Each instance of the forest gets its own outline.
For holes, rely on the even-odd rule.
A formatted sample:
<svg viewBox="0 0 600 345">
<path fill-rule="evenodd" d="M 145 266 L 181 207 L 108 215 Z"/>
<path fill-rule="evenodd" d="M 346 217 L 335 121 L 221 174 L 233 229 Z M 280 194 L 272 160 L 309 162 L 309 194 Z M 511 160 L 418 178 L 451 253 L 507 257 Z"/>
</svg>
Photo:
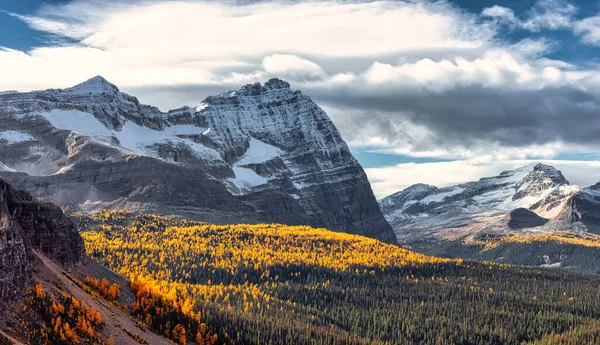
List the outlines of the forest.
<svg viewBox="0 0 600 345">
<path fill-rule="evenodd" d="M 42 345 L 51 344 L 64 345 L 87 344 L 103 344 L 99 334 L 99 331 L 103 324 L 102 316 L 95 310 L 86 306 L 84 303 L 72 297 L 61 293 L 58 300 L 45 291 L 41 285 L 37 284 L 26 299 L 25 309 L 29 308 L 42 316 L 42 320 L 46 323 L 40 328 L 35 328 L 24 321 L 22 327 L 26 332 L 28 339 L 30 345 Z"/>
<path fill-rule="evenodd" d="M 368 238 L 307 227 L 272 224 L 242 225 L 214 225 L 149 215 L 135 215 L 118 211 L 106 211 L 89 216 L 77 215 L 76 219 L 85 240 L 87 255 L 128 278 L 137 297 L 130 309 L 148 327 L 180 343 L 215 344 L 535 344 L 583 344 L 600 343 L 600 277 L 557 270 L 434 258 Z M 110 285 L 94 282 L 104 294 L 108 297 Z"/>
</svg>

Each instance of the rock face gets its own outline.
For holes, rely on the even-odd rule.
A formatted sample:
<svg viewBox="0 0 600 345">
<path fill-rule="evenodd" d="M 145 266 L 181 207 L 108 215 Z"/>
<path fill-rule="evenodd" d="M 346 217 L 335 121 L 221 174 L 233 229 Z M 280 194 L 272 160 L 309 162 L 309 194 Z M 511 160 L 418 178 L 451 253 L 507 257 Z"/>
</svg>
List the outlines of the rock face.
<svg viewBox="0 0 600 345">
<path fill-rule="evenodd" d="M 408 243 L 425 240 L 458 240 L 489 233 L 500 234 L 515 232 L 523 233 L 528 231 L 543 232 L 572 230 L 581 232 L 585 231 L 596 232 L 600 213 L 600 193 L 592 188 L 582 189 L 569 183 L 558 169 L 542 164 L 533 164 L 518 169 L 502 172 L 499 176 L 483 178 L 477 181 L 444 188 L 422 185 L 417 185 L 381 200 L 380 205 L 385 216 L 392 226 L 400 241 Z"/>
<path fill-rule="evenodd" d="M 206 99 L 196 107 L 184 107 L 164 113 L 153 107 L 140 104 L 136 98 L 123 93 L 100 76 L 68 89 L 0 94 L 0 169 L 5 177 L 18 186 L 57 203 L 88 211 L 110 208 L 183 216 L 216 223 L 249 222 L 274 222 L 290 224 L 303 224 L 374 237 L 389 242 L 395 242 L 395 236 L 379 209 L 365 174 L 325 112 L 299 91 L 293 91 L 287 82 L 274 78 L 263 85 L 256 83 Z"/>
<path fill-rule="evenodd" d="M 5 180 L 0 177 L 0 303 L 18 295 L 30 282 L 32 270 L 35 262 L 32 251 L 34 249 L 39 250 L 57 262 L 67 266 L 75 264 L 79 262 L 84 253 L 83 242 L 73 224 L 62 212 L 60 208 L 52 204 L 35 200 L 28 193 L 15 189 Z"/>
</svg>

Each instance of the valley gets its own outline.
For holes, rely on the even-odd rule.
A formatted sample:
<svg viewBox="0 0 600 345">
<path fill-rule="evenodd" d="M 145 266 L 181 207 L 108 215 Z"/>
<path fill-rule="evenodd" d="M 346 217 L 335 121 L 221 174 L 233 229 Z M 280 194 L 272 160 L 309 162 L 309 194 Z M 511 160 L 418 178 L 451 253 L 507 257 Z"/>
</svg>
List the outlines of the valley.
<svg viewBox="0 0 600 345">
<path fill-rule="evenodd" d="M 288 227 L 280 225 L 217 225 L 193 223 L 148 215 L 133 216 L 126 212 L 108 212 L 91 216 L 79 216 L 88 255 L 134 281 L 140 280 L 158 294 L 172 298 L 196 312 L 227 343 L 256 344 L 266 342 L 304 344 L 450 344 L 463 343 L 486 344 L 538 344 L 555 343 L 585 344 L 599 339 L 600 331 L 594 310 L 598 299 L 598 276 L 575 274 L 560 270 L 532 268 L 429 257 L 363 237 L 304 227 Z"/>
<path fill-rule="evenodd" d="M 278 78 L 209 97 L 197 106 L 165 112 L 141 103 L 98 76 L 69 89 L 0 94 L 0 161 L 5 207 L 2 220 L 5 282 L 0 288 L 5 316 L 0 327 L 12 341 L 34 344 L 307 344 L 516 344 L 587 344 L 600 341 L 598 282 L 596 261 L 600 258 L 599 186 L 581 188 L 570 184 L 560 171 L 548 165 L 533 164 L 481 180 L 442 188 L 419 183 L 377 202 L 364 172 L 326 114 L 306 96 Z"/>
</svg>

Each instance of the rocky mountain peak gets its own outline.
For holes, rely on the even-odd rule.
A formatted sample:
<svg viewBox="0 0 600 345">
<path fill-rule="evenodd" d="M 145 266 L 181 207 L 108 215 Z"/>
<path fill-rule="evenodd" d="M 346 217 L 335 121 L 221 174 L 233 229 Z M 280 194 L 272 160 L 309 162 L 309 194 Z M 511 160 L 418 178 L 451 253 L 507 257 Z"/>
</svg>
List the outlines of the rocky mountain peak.
<svg viewBox="0 0 600 345">
<path fill-rule="evenodd" d="M 63 91 L 79 95 L 114 94 L 118 94 L 119 90 L 117 86 L 109 82 L 101 76 L 96 76 L 89 79 L 68 89 L 64 89 Z"/>
<path fill-rule="evenodd" d="M 536 163 L 531 166 L 531 171 L 528 176 L 547 179 L 551 181 L 555 184 L 570 184 L 567 180 L 563 175 L 561 171 L 552 166 L 540 163 Z"/>
<path fill-rule="evenodd" d="M 399 203 L 410 200 L 419 200 L 432 193 L 436 192 L 438 188 L 432 185 L 421 183 L 417 183 L 406 188 L 399 192 L 393 194 L 381 200 L 380 205 L 381 203 L 382 208 L 393 207 Z"/>
<path fill-rule="evenodd" d="M 538 196 L 543 194 L 548 190 L 555 187 L 565 185 L 569 185 L 569 183 L 559 170 L 551 166 L 539 163 L 535 163 L 516 170 L 526 172 L 528 173 L 515 186 L 517 192 L 513 195 L 513 200 L 517 200 L 529 196 Z"/>
<path fill-rule="evenodd" d="M 403 190 L 402 192 L 407 193 L 418 193 L 429 192 L 434 191 L 438 189 L 437 187 L 432 185 L 422 183 L 419 183 L 412 185 Z"/>
<path fill-rule="evenodd" d="M 186 217 L 219 223 L 246 222 L 268 222 L 309 225 L 374 237 L 389 242 L 395 242 L 394 234 L 382 215 L 365 174 L 327 114 L 307 96 L 290 88 L 290 84 L 280 79 L 252 84 L 208 98 L 196 107 L 184 107 L 165 113 L 154 107 L 142 104 L 134 97 L 121 92 L 102 77 L 95 77 L 70 89 L 0 95 L 0 132 L 8 130 L 21 132 L 20 150 L 5 149 L 8 143 L 0 140 L 0 169 L 13 171 L 12 182 L 60 204 L 76 205 L 87 211 L 108 208 L 126 208 Z"/>
<path fill-rule="evenodd" d="M 273 78 L 269 80 L 264 84 L 264 89 L 269 90 L 276 90 L 285 89 L 290 90 L 290 84 L 287 82 L 283 80 L 277 78 Z"/>
<path fill-rule="evenodd" d="M 289 83 L 283 80 L 276 78 L 272 78 L 263 85 L 261 83 L 257 82 L 253 84 L 248 84 L 243 86 L 237 90 L 230 90 L 221 94 L 220 97 L 223 98 L 233 98 L 237 96 L 258 96 L 276 93 L 291 93 L 291 87 Z M 215 96 L 211 96 L 208 100 L 214 100 Z"/>
</svg>

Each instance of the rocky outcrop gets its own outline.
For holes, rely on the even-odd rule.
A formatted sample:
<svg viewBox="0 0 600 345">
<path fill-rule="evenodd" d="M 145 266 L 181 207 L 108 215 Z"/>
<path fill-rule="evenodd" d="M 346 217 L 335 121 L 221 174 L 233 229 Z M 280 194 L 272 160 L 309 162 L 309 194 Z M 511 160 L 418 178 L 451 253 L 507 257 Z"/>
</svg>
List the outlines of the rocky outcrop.
<svg viewBox="0 0 600 345">
<path fill-rule="evenodd" d="M 548 220 L 539 216 L 533 212 L 527 209 L 523 208 L 519 208 L 510 212 L 509 218 L 508 225 L 511 229 L 519 229 L 532 228 L 540 226 L 546 224 Z"/>
<path fill-rule="evenodd" d="M 274 78 L 263 85 L 257 83 L 207 98 L 196 107 L 184 107 L 164 113 L 153 107 L 140 104 L 136 98 L 123 93 L 100 76 L 68 89 L 20 93 L 0 94 L 0 166 L 1 174 L 20 187 L 59 204 L 68 205 L 84 211 L 125 208 L 136 211 L 182 216 L 214 223 L 254 222 L 275 222 L 293 225 L 303 224 L 373 237 L 395 243 L 395 236 L 379 209 L 366 175 L 326 113 L 307 96 L 291 89 L 287 82 Z"/>
<path fill-rule="evenodd" d="M 60 208 L 50 203 L 33 199 L 30 194 L 13 188 L 6 180 L 0 178 L 0 303 L 21 294 L 23 289 L 29 285 L 35 263 L 32 250 L 38 250 L 62 265 L 69 266 L 77 264 L 81 259 L 84 253 L 83 242 L 74 225 L 68 217 L 64 216 Z"/>
</svg>

